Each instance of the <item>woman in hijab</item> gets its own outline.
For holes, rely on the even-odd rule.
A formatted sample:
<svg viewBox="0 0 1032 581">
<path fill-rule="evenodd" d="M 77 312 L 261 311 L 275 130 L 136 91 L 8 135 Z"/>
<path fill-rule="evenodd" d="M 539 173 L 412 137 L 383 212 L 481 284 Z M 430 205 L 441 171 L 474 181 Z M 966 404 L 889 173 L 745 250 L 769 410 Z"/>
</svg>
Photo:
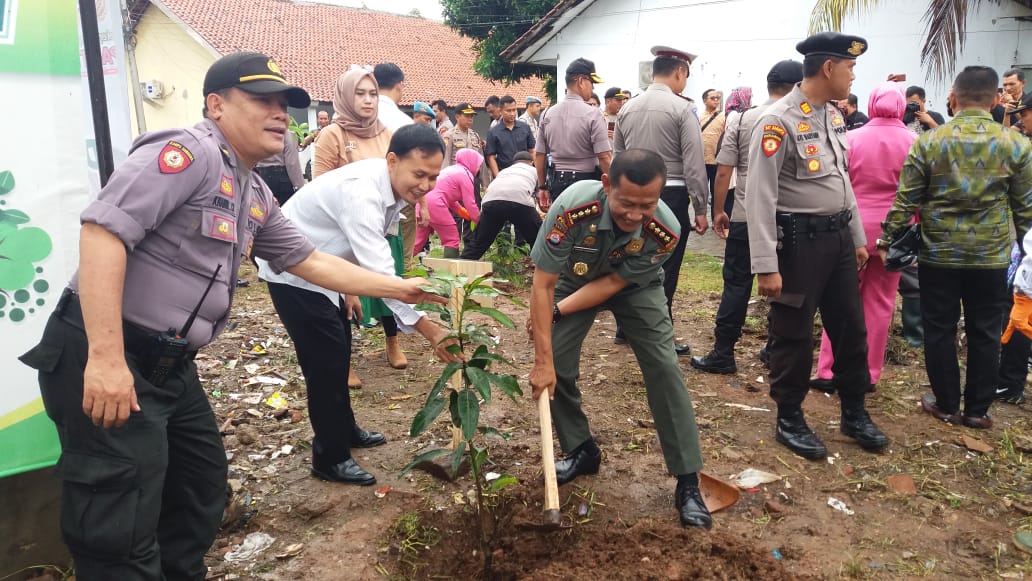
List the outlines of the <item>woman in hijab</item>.
<svg viewBox="0 0 1032 581">
<path fill-rule="evenodd" d="M 358 67 L 344 73 L 338 78 L 333 99 L 334 113 L 333 122 L 321 131 L 315 143 L 315 161 L 313 174 L 316 179 L 322 174 L 352 162 L 373 158 L 382 158 L 386 156 L 392 134 L 378 119 L 378 86 L 372 72 Z M 374 317 L 379 318 L 386 336 L 386 353 L 389 364 L 396 369 L 404 369 L 407 365 L 407 359 L 401 348 L 397 324 L 390 309 L 379 299 L 361 297 L 361 315 L 370 320 Z M 404 245 L 396 222 L 393 235 L 387 236 L 395 263 L 395 271 L 400 277 L 404 272 Z M 355 388 L 361 387 L 362 383 L 353 367 L 349 371 L 348 386 Z"/>
<path fill-rule="evenodd" d="M 459 232 L 451 211 L 473 223 L 479 222 L 480 212 L 475 199 L 476 175 L 484 160 L 482 154 L 470 148 L 462 148 L 456 154 L 456 163 L 442 170 L 437 180 L 435 188 L 426 194 L 421 205 L 426 205 L 430 221 L 418 224 L 414 252 L 420 252 L 428 240 L 431 232 L 437 232 L 444 248 L 444 258 L 459 258 Z M 417 206 L 417 215 L 424 215 L 421 209 Z"/>
<path fill-rule="evenodd" d="M 725 113 L 728 121 L 730 121 L 732 112 L 740 114 L 751 108 L 752 89 L 749 87 L 735 87 L 731 92 L 725 104 Z"/>
<path fill-rule="evenodd" d="M 372 73 L 363 69 L 353 69 L 338 77 L 333 101 L 334 111 L 333 122 L 321 131 L 315 144 L 315 160 L 313 171 L 315 177 L 354 161 L 385 156 L 389 146 L 391 134 L 378 119 L 378 87 Z"/>
<path fill-rule="evenodd" d="M 901 171 L 911 145 L 917 136 L 906 127 L 902 120 L 906 107 L 906 97 L 902 86 L 894 82 L 884 82 L 877 86 L 870 95 L 868 113 L 870 120 L 866 125 L 847 133 L 849 172 L 863 226 L 868 239 L 868 251 L 871 258 L 859 275 L 860 294 L 863 306 L 867 331 L 868 359 L 872 388 L 877 384 L 883 369 L 884 356 L 900 273 L 886 271 L 875 247 L 875 242 L 881 234 L 881 223 L 894 201 Z M 824 332 L 819 355 L 817 379 L 811 381 L 811 386 L 826 391 L 834 391 L 832 366 L 834 362 L 829 338 Z"/>
</svg>

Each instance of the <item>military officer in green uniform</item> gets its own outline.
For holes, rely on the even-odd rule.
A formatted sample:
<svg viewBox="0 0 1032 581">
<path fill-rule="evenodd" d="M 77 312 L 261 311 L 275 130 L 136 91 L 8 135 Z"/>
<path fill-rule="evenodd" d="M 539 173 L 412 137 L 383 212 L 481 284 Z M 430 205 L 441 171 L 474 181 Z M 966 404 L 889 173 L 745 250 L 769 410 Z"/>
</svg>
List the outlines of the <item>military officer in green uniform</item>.
<svg viewBox="0 0 1032 581">
<path fill-rule="evenodd" d="M 668 471 L 678 477 L 674 500 L 683 526 L 711 527 L 711 519 L 700 494 L 698 476 L 702 462 L 693 410 L 674 349 L 672 324 L 664 294 L 662 265 L 677 246 L 682 227 L 660 197 L 666 178 L 666 168 L 661 156 L 648 150 L 630 149 L 618 155 L 600 181 L 589 180 L 573 183 L 551 207 L 530 256 L 535 264 L 528 329 L 535 343 L 535 363 L 529 379 L 536 399 L 547 393 L 564 458 L 556 463 L 557 480 L 561 485 L 581 475 L 598 473 L 602 454 L 591 434 L 577 384 L 582 343 L 600 309 L 609 309 L 623 328 L 639 362 Z"/>
</svg>

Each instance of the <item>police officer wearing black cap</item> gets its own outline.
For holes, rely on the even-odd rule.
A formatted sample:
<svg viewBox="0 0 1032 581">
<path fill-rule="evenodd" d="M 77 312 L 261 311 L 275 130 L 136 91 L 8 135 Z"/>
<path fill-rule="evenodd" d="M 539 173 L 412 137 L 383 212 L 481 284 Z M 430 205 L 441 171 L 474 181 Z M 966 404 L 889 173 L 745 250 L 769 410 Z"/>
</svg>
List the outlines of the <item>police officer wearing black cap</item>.
<svg viewBox="0 0 1032 581">
<path fill-rule="evenodd" d="M 311 102 L 305 90 L 288 84 L 275 61 L 260 53 L 244 52 L 226 56 L 213 63 L 204 80 L 205 120 L 193 127 L 146 133 L 136 140 L 127 159 L 82 214 L 79 267 L 48 322 L 40 343 L 20 359 L 37 370 L 44 407 L 56 426 L 63 450 L 54 473 L 63 480 L 61 531 L 74 559 L 76 579 L 87 580 L 205 579 L 204 556 L 216 536 L 226 500 L 227 461 L 220 434 L 193 360 L 197 350 L 214 340 L 227 323 L 240 260 L 248 256 L 266 258 L 272 271 L 286 271 L 341 293 L 398 298 L 411 303 L 433 297 L 419 290 L 420 279 L 405 280 L 374 274 L 340 258 L 321 253 L 282 215 L 267 185 L 251 171 L 257 162 L 282 149 L 288 124 L 287 105 L 304 109 Z"/>
<path fill-rule="evenodd" d="M 753 277 L 750 265 L 749 243 L 745 201 L 747 194 L 750 142 L 754 127 L 767 108 L 790 92 L 803 79 L 803 64 L 797 61 L 785 60 L 774 65 L 767 75 L 768 100 L 761 105 L 747 110 L 728 122 L 721 147 L 716 159 L 718 167 L 714 183 L 714 216 L 713 229 L 719 237 L 726 240 L 723 270 L 723 291 L 716 317 L 714 347 L 708 354 L 691 358 L 691 366 L 708 373 L 731 374 L 738 372 L 734 356 L 734 346 L 741 335 L 753 286 Z M 724 202 L 729 191 L 732 172 L 737 172 L 737 185 L 732 191 L 735 198 L 731 218 L 724 211 Z"/>
<path fill-rule="evenodd" d="M 536 150 L 536 165 L 538 173 L 538 196 L 540 205 L 544 210 L 569 186 L 579 181 L 600 179 L 602 174 L 607 173 L 612 159 L 612 146 L 609 141 L 606 124 L 600 110 L 586 103 L 593 91 L 594 85 L 603 81 L 596 73 L 594 62 L 579 57 L 567 67 L 565 77 L 567 92 L 563 100 L 542 114 L 539 131 L 539 141 Z M 546 179 L 546 158 L 551 153 L 554 170 Z"/>
<path fill-rule="evenodd" d="M 863 311 L 859 295 L 857 271 L 867 264 L 866 240 L 849 180 L 845 118 L 831 101 L 848 97 L 857 58 L 867 50 L 866 39 L 827 31 L 810 37 L 796 45 L 804 56 L 803 81 L 786 96 L 768 108 L 756 123 L 750 146 L 748 191 L 745 199 L 752 272 L 758 275 L 758 291 L 770 299 L 770 372 L 771 396 L 778 404 L 776 440 L 806 459 L 822 459 L 828 450 L 804 420 L 801 405 L 807 393 L 813 355 L 813 321 L 818 308 L 835 355 L 834 382 L 841 399 L 841 431 L 867 450 L 880 450 L 888 445 L 888 438 L 874 425 L 865 408 L 865 394 L 871 389 Z"/>
</svg>

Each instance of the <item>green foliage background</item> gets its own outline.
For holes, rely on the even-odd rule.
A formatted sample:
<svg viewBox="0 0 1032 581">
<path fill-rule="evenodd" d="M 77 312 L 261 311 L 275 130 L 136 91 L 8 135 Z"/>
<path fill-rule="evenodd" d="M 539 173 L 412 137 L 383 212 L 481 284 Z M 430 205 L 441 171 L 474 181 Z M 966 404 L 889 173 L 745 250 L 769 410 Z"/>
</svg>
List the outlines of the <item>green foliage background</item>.
<svg viewBox="0 0 1032 581">
<path fill-rule="evenodd" d="M 473 47 L 477 54 L 474 68 L 477 73 L 486 78 L 503 82 L 507 84 L 534 76 L 543 77 L 550 102 L 556 102 L 555 68 L 519 63 L 510 63 L 502 59 L 499 54 L 529 29 L 557 3 L 552 0 L 440 0 L 445 23 L 467 37 L 475 40 Z"/>
</svg>

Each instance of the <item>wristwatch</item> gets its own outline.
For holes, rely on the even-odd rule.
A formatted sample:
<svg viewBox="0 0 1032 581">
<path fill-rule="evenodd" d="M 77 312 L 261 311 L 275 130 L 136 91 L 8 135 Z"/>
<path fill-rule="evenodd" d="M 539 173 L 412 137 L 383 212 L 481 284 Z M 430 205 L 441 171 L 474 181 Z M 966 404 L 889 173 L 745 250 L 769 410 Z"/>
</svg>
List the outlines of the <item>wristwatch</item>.
<svg viewBox="0 0 1032 581">
<path fill-rule="evenodd" d="M 556 303 L 553 308 L 552 321 L 553 323 L 557 323 L 564 316 Z"/>
<path fill-rule="evenodd" d="M 537 190 L 543 190 L 548 191 L 549 189 L 547 185 L 548 184 L 540 184 L 537 186 Z"/>
<path fill-rule="evenodd" d="M 877 239 L 875 245 L 876 249 L 888 249 L 890 246 L 890 242 L 887 241 L 882 239 Z"/>
</svg>

